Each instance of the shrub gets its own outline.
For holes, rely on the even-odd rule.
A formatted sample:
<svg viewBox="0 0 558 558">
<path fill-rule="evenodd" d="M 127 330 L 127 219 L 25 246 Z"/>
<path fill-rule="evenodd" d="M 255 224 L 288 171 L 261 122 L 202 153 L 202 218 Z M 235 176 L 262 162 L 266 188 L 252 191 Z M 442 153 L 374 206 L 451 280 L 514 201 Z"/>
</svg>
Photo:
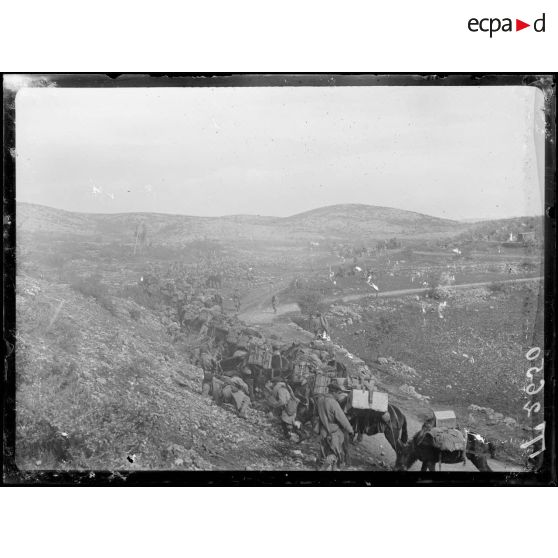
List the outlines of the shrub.
<svg viewBox="0 0 558 558">
<path fill-rule="evenodd" d="M 506 286 L 504 283 L 495 281 L 491 283 L 488 287 L 489 292 L 493 294 L 498 294 L 505 293 L 506 291 Z"/>
<path fill-rule="evenodd" d="M 425 279 L 427 283 L 431 290 L 438 288 L 441 284 L 442 280 L 442 275 L 440 271 L 435 269 L 431 269 L 428 273 Z"/>
<path fill-rule="evenodd" d="M 474 259 L 472 254 L 473 250 L 471 246 L 463 246 L 465 247 L 461 247 L 461 253 L 460 257 L 465 260 L 470 261 Z"/>
<path fill-rule="evenodd" d="M 137 285 L 129 285 L 124 287 L 120 293 L 121 298 L 128 298 L 139 305 L 149 309 L 159 311 L 164 302 L 164 298 L 158 290 L 151 292 L 143 286 Z"/>
<path fill-rule="evenodd" d="M 27 461 L 33 461 L 37 460 L 42 467 L 49 466 L 59 467 L 61 463 L 70 459 L 69 449 L 69 445 L 67 440 L 50 421 L 40 417 L 36 412 L 24 412 L 18 423 L 17 458 L 20 467 Z"/>
<path fill-rule="evenodd" d="M 387 336 L 394 333 L 398 325 L 394 317 L 390 316 L 380 316 L 379 320 L 374 326 L 377 332 L 383 336 Z"/>
<path fill-rule="evenodd" d="M 432 288 L 427 292 L 427 297 L 436 300 L 443 300 L 449 298 L 449 293 L 447 288 L 440 286 L 436 286 L 438 287 Z"/>
<path fill-rule="evenodd" d="M 389 340 L 389 338 L 396 334 L 399 328 L 399 323 L 395 317 L 391 316 L 381 316 L 373 326 L 374 328 L 368 340 L 369 348 L 375 348 L 377 353 L 376 358 L 380 356 L 384 347 Z"/>
<path fill-rule="evenodd" d="M 154 367 L 154 363 L 153 360 L 146 356 L 136 355 L 128 362 L 123 364 L 114 371 L 113 375 L 118 377 L 122 380 L 137 380 L 148 375 Z"/>
<path fill-rule="evenodd" d="M 67 262 L 71 259 L 69 257 L 61 253 L 57 252 L 55 253 L 48 253 L 40 258 L 43 263 L 48 266 L 58 270 L 62 269 Z"/>
<path fill-rule="evenodd" d="M 52 325 L 48 332 L 49 336 L 54 338 L 60 347 L 67 352 L 75 354 L 78 342 L 81 338 L 81 335 L 75 324 L 66 318 L 58 318 Z"/>
<path fill-rule="evenodd" d="M 325 311 L 326 305 L 323 296 L 320 292 L 312 290 L 301 293 L 296 297 L 296 301 L 303 315 L 310 316 L 316 313 Z"/>
<path fill-rule="evenodd" d="M 141 313 L 138 309 L 132 308 L 134 309 L 130 309 L 129 312 L 130 316 L 133 320 L 138 321 L 141 319 Z"/>
<path fill-rule="evenodd" d="M 70 284 L 71 288 L 85 296 L 94 298 L 97 302 L 97 303 L 110 312 L 114 314 L 116 311 L 113 300 L 107 292 L 107 288 L 105 284 L 103 284 L 99 275 L 90 275 L 83 277 L 74 277 L 70 279 Z"/>
</svg>

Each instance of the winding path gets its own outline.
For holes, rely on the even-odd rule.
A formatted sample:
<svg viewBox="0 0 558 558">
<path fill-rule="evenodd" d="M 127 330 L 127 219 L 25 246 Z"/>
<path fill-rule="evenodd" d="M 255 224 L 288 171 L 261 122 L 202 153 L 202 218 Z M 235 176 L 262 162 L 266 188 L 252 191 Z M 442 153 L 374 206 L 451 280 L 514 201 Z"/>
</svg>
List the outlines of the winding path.
<svg viewBox="0 0 558 558">
<path fill-rule="evenodd" d="M 285 314 L 299 311 L 299 306 L 295 303 L 279 304 L 275 313 L 270 304 L 272 293 L 266 292 L 264 296 L 260 295 L 241 313 L 239 314 L 239 318 L 247 323 L 258 324 L 272 323 L 275 317 Z M 378 298 L 386 298 L 420 294 L 430 291 L 429 287 L 424 288 L 418 288 L 387 291 L 378 293 Z M 373 292 L 367 293 L 359 293 L 328 299 L 325 301 L 330 303 L 337 300 L 348 302 L 371 296 Z M 463 289 L 479 287 L 491 285 L 495 281 L 485 281 L 487 282 L 466 283 L 457 285 L 453 285 L 448 288 L 455 289 Z M 515 283 L 521 283 L 542 280 L 542 277 L 534 277 L 502 280 L 498 282 L 502 284 Z"/>
</svg>

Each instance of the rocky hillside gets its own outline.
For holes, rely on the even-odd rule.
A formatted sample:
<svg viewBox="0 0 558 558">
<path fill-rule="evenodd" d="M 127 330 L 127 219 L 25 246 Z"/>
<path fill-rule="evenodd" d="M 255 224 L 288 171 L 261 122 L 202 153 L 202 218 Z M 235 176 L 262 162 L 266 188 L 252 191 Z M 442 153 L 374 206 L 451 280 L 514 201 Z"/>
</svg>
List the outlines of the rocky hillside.
<svg viewBox="0 0 558 558">
<path fill-rule="evenodd" d="M 465 226 L 457 222 L 395 209 L 356 204 L 325 207 L 285 218 L 240 215 L 220 217 L 199 217 L 150 213 L 100 214 L 89 214 L 75 213 L 27 203 L 17 203 L 17 218 L 18 232 L 49 234 L 56 236 L 71 235 L 95 238 L 102 242 L 132 240 L 137 227 L 145 225 L 150 238 L 156 242 L 164 241 L 168 245 L 174 245 L 198 239 L 209 238 L 231 242 L 238 241 L 271 240 L 275 242 L 323 238 L 340 239 L 382 239 L 392 237 L 448 236 L 462 232 Z"/>
<path fill-rule="evenodd" d="M 121 470 L 172 469 L 202 470 L 221 469 L 288 469 L 309 468 L 302 460 L 302 453 L 287 445 L 277 424 L 261 411 L 250 410 L 247 420 L 239 418 L 230 409 L 219 407 L 200 394 L 202 373 L 173 341 L 166 328 L 157 315 L 129 300 L 114 297 L 106 298 L 85 296 L 66 285 L 58 285 L 26 276 L 18 276 L 17 299 L 17 418 L 16 447 L 17 465 L 23 470 L 68 469 L 117 469 Z"/>
</svg>

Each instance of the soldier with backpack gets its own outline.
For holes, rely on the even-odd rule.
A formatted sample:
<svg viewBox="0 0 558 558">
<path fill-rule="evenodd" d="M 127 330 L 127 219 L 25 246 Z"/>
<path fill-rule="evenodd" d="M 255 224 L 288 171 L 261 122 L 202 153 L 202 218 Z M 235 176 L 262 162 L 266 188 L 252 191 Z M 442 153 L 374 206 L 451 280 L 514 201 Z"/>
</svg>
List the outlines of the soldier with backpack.
<svg viewBox="0 0 558 558">
<path fill-rule="evenodd" d="M 279 378 L 275 378 L 268 382 L 265 387 L 267 394 L 266 400 L 269 406 L 276 412 L 280 412 L 283 430 L 288 438 L 293 433 L 294 429 L 299 429 L 301 425 L 296 419 L 299 400 L 295 396 L 291 387 Z"/>
<path fill-rule="evenodd" d="M 315 422 L 314 431 L 320 435 L 320 454 L 322 462 L 322 470 L 333 470 L 348 463 L 348 447 L 349 437 L 354 434 L 353 428 L 338 402 L 336 398 L 332 395 L 334 391 L 342 391 L 336 384 L 330 384 L 328 393 L 316 396 L 316 406 L 318 415 Z"/>
</svg>

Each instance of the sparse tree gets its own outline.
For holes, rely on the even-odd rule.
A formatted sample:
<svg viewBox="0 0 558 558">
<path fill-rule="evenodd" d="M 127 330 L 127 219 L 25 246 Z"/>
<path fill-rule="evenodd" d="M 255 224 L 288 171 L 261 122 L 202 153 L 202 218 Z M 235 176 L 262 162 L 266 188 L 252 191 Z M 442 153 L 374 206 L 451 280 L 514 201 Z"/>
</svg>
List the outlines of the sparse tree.
<svg viewBox="0 0 558 558">
<path fill-rule="evenodd" d="M 325 310 L 325 303 L 323 295 L 319 291 L 311 290 L 306 290 L 297 296 L 296 301 L 303 315 L 309 318 L 317 313 Z"/>
</svg>

